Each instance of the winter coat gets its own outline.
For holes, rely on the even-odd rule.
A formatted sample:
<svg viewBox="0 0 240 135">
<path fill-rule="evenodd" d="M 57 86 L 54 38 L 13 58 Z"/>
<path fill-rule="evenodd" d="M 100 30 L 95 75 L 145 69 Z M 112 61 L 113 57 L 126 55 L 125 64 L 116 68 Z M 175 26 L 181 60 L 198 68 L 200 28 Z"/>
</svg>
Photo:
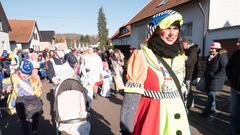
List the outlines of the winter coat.
<svg viewBox="0 0 240 135">
<path fill-rule="evenodd" d="M 186 80 L 194 80 L 197 76 L 198 66 L 197 68 L 198 64 L 198 55 L 200 52 L 200 48 L 199 50 L 198 45 L 192 45 L 192 46 L 185 50 L 185 55 L 188 57 L 185 63 L 186 71 L 185 81 Z"/>
<path fill-rule="evenodd" d="M 226 68 L 226 72 L 229 82 L 230 80 L 231 86 L 232 88 L 238 91 L 240 91 L 240 66 L 239 62 L 240 64 L 240 50 L 238 50 L 234 52 L 231 57 L 228 64 L 227 64 Z"/>
<path fill-rule="evenodd" d="M 228 58 L 226 54 L 222 54 L 218 53 L 215 57 L 210 60 L 210 61 L 208 60 L 206 64 L 206 69 L 204 73 L 205 81 L 206 85 L 205 89 L 207 90 L 205 91 L 218 91 L 222 90 L 222 88 L 225 82 L 226 78 L 226 73 L 225 68 L 228 62 Z M 209 60 L 209 55 L 208 58 Z"/>
</svg>

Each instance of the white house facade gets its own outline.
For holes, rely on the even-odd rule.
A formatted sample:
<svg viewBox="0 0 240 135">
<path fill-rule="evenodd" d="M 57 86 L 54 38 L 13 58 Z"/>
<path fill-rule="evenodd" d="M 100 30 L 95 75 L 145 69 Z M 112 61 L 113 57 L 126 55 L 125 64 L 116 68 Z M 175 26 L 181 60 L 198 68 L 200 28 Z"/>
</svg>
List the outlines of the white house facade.
<svg viewBox="0 0 240 135">
<path fill-rule="evenodd" d="M 30 44 L 30 46 L 28 47 L 32 48 L 37 51 L 40 51 L 40 38 L 39 33 L 37 27 L 35 27 L 31 37 Z"/>
<path fill-rule="evenodd" d="M 222 46 L 227 49 L 230 53 L 234 50 L 234 46 L 240 36 L 240 17 L 237 16 L 240 11 L 240 0 L 228 0 L 230 1 L 222 0 L 199 0 L 201 1 L 189 0 L 191 1 L 186 0 L 182 3 L 178 3 L 174 4 L 174 0 L 168 0 L 168 3 L 167 3 L 158 9 L 159 13 L 160 12 L 167 9 L 171 9 L 175 10 L 179 12 L 183 15 L 184 19 L 184 23 L 182 27 L 182 32 L 181 34 L 182 38 L 187 38 L 191 39 L 194 43 L 199 45 L 199 46 L 202 51 L 202 55 L 204 56 L 208 55 L 209 49 L 209 45 L 214 41 L 221 42 Z M 130 19 L 129 25 L 131 25 L 131 32 L 130 36 L 125 39 L 131 46 L 135 48 L 139 48 L 140 44 L 144 42 L 147 32 L 147 25 L 149 21 L 151 16 L 156 13 L 153 12 L 147 16 L 143 13 L 151 10 L 155 10 L 156 6 L 162 1 L 160 0 L 151 0 L 142 10 L 133 18 L 143 18 L 136 21 L 132 21 L 132 23 Z M 116 40 L 120 39 L 113 39 L 113 46 Z M 151 8 L 148 6 L 151 5 Z"/>
<path fill-rule="evenodd" d="M 11 50 L 13 50 L 16 48 L 24 50 L 26 50 L 30 48 L 32 48 L 36 51 L 39 51 L 40 49 L 40 38 L 38 29 L 36 21 L 32 20 L 9 20 L 10 25 L 12 29 L 12 30 L 10 33 L 10 42 Z"/>
<path fill-rule="evenodd" d="M 1 54 L 3 50 L 8 50 L 9 52 L 10 48 L 9 32 L 11 29 L 9 23 L 3 8 L 1 2 L 0 3 L 0 54 Z"/>
<path fill-rule="evenodd" d="M 8 50 L 9 51 L 10 50 L 10 46 L 9 35 L 8 33 L 0 31 L 0 54 L 1 54 L 3 50 Z"/>
</svg>

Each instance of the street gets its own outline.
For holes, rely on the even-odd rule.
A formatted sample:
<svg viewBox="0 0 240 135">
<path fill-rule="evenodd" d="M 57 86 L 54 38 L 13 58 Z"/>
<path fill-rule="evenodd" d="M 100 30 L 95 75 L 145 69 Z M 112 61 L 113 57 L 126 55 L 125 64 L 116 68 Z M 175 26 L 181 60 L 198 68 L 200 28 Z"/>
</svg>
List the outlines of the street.
<svg viewBox="0 0 240 135">
<path fill-rule="evenodd" d="M 203 107 L 203 105 L 206 101 L 206 95 L 198 91 L 194 91 L 195 98 L 196 98 L 195 102 L 195 106 L 189 114 L 189 123 L 190 121 L 192 135 L 228 135 L 229 118 L 229 114 L 228 110 L 229 104 L 228 100 L 229 96 L 229 88 L 225 86 L 224 89 L 217 97 L 218 108 L 220 112 L 218 115 L 205 118 L 199 115 Z M 120 111 L 122 99 L 122 95 L 118 94 L 112 96 L 109 98 L 104 98 L 98 95 L 97 99 L 93 100 L 91 115 L 91 122 L 92 126 L 91 135 L 120 135 L 119 121 L 120 115 Z M 53 94 L 51 89 L 52 85 L 45 81 L 43 83 L 44 88 L 43 89 L 42 102 L 43 100 L 44 112 L 43 117 L 40 118 L 39 127 L 39 135 L 56 135 L 56 129 L 54 125 L 53 127 L 51 116 L 53 108 Z M 0 125 L 3 135 L 22 135 L 20 126 L 19 121 L 16 115 L 14 116 L 5 116 L 1 120 Z"/>
</svg>

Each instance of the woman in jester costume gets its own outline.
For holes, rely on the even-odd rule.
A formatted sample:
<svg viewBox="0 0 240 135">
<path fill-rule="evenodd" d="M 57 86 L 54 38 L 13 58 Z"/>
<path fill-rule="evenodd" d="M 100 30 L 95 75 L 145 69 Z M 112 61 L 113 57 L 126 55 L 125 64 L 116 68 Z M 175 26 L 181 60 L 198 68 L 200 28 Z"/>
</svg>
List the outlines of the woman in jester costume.
<svg viewBox="0 0 240 135">
<path fill-rule="evenodd" d="M 124 90 L 125 93 L 121 110 L 121 121 L 120 125 L 122 134 L 125 135 L 191 135 L 187 115 L 182 97 L 188 93 L 183 82 L 185 73 L 185 62 L 186 56 L 181 51 L 179 43 L 180 27 L 183 23 L 183 17 L 177 12 L 171 10 L 167 10 L 153 16 L 151 21 L 148 25 L 148 31 L 146 39 L 146 45 L 141 45 L 141 49 L 134 51 L 128 62 L 127 75 L 128 81 Z M 162 62 L 164 60 L 170 68 L 175 74 L 177 78 L 173 79 L 173 76 Z M 178 80 L 180 85 L 176 85 L 175 80 Z"/>
</svg>

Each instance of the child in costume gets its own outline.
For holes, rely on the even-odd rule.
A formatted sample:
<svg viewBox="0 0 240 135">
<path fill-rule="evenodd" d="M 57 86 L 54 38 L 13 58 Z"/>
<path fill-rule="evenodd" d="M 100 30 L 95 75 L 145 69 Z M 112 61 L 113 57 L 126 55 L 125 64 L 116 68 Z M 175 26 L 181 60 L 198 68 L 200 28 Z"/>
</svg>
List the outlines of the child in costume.
<svg viewBox="0 0 240 135">
<path fill-rule="evenodd" d="M 30 135 L 35 132 L 37 131 L 38 118 L 42 112 L 42 104 L 40 98 L 40 97 L 42 93 L 42 88 L 40 80 L 38 78 L 34 78 L 31 74 L 33 69 L 33 65 L 30 61 L 26 60 L 23 60 L 20 66 L 20 70 L 16 73 L 11 75 L 12 76 L 3 80 L 3 91 L 9 93 L 8 102 L 8 107 L 10 114 L 12 114 L 17 113 L 19 117 L 22 127 L 24 135 Z"/>
</svg>

